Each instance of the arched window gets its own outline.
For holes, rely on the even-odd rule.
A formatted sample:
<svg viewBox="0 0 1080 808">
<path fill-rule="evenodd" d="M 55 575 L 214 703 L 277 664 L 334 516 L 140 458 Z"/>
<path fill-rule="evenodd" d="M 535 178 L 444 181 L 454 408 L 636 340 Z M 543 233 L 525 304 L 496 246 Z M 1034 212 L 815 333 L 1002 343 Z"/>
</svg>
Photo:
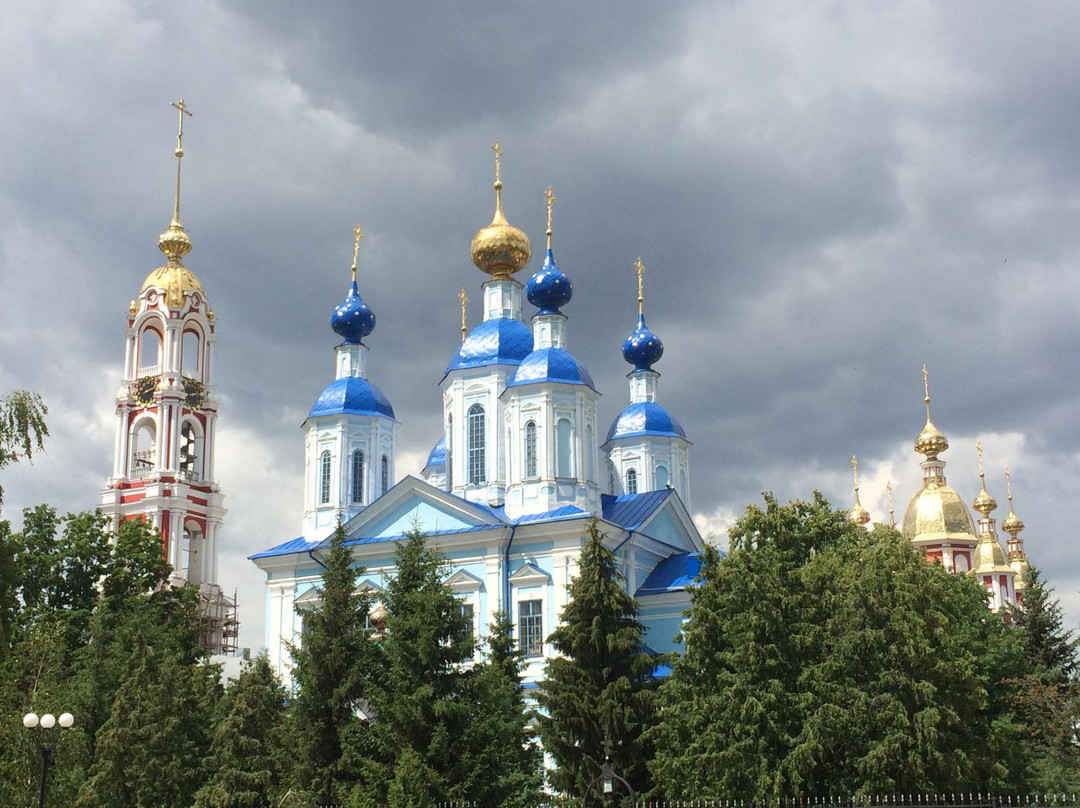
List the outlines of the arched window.
<svg viewBox="0 0 1080 808">
<path fill-rule="evenodd" d="M 351 482 L 351 499 L 353 503 L 363 503 L 365 457 L 362 450 L 357 449 L 353 451 L 352 455 Z"/>
<path fill-rule="evenodd" d="M 320 467 L 319 500 L 320 504 L 324 505 L 329 504 L 330 500 L 331 466 L 331 455 L 330 451 L 326 450 L 320 454 Z"/>
<path fill-rule="evenodd" d="M 185 479 L 199 481 L 197 459 L 198 461 L 198 434 L 190 421 L 184 421 L 181 428 L 181 437 L 179 449 L 179 470 Z"/>
<path fill-rule="evenodd" d="M 571 425 L 569 419 L 560 419 L 557 423 L 557 476 L 566 478 L 573 476 L 573 469 L 571 445 Z"/>
<path fill-rule="evenodd" d="M 159 333 L 153 328 L 145 328 L 140 337 L 137 376 L 150 375 L 157 375 L 160 371 L 162 339 Z"/>
<path fill-rule="evenodd" d="M 201 380 L 200 365 L 200 335 L 193 331 L 187 331 L 183 334 L 181 350 L 181 366 L 183 375 Z"/>
<path fill-rule="evenodd" d="M 526 478 L 537 477 L 537 430 L 535 422 L 531 420 L 526 423 L 524 433 L 524 474 Z"/>
<path fill-rule="evenodd" d="M 638 490 L 638 484 L 637 473 L 635 469 L 631 468 L 626 473 L 626 494 L 637 494 Z"/>
<path fill-rule="evenodd" d="M 594 444 L 594 434 L 591 424 L 586 427 L 586 442 L 585 446 L 587 478 L 590 481 L 595 480 L 596 476 L 595 462 L 596 458 L 596 448 Z"/>
<path fill-rule="evenodd" d="M 668 487 L 669 477 L 666 467 L 662 466 L 657 466 L 655 472 L 655 490 L 662 490 Z"/>
<path fill-rule="evenodd" d="M 381 458 L 381 493 L 384 494 L 388 491 L 389 473 L 389 469 L 388 456 L 384 453 Z"/>
<path fill-rule="evenodd" d="M 475 404 L 468 410 L 467 421 L 468 460 L 467 479 L 469 485 L 482 485 L 485 481 L 485 417 L 484 408 L 479 404 Z"/>
</svg>

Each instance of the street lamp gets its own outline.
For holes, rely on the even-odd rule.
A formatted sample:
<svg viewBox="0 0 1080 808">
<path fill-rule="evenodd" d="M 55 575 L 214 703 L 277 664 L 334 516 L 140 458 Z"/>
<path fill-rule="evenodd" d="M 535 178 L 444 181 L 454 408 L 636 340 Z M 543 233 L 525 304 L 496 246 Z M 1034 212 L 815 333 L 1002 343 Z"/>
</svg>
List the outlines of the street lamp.
<svg viewBox="0 0 1080 808">
<path fill-rule="evenodd" d="M 30 712 L 23 717 L 23 725 L 28 729 L 40 728 L 44 730 L 51 730 L 58 725 L 63 729 L 69 728 L 74 724 L 74 719 L 71 713 L 64 712 L 57 718 L 52 713 L 47 713 L 39 717 L 36 713 Z M 45 743 L 41 744 L 42 760 L 38 808 L 44 808 L 45 803 L 47 776 L 52 749 L 48 744 L 48 734 Z"/>
<path fill-rule="evenodd" d="M 605 758 L 600 775 L 592 781 L 586 794 L 594 789 L 599 784 L 602 797 L 608 800 L 615 795 L 617 785 L 621 784 L 622 788 L 627 792 L 632 805 L 635 800 L 635 793 L 629 782 L 615 772 L 611 762 L 611 741 L 606 736 L 603 743 Z"/>
</svg>

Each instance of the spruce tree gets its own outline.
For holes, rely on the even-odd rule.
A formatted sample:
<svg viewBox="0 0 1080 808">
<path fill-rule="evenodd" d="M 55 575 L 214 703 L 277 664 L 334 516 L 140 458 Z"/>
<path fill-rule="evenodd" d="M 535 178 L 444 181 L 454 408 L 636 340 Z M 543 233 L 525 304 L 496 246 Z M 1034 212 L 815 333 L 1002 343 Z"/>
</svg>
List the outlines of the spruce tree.
<svg viewBox="0 0 1080 808">
<path fill-rule="evenodd" d="M 296 734 L 296 774 L 298 784 L 322 803 L 328 804 L 339 800 L 347 788 L 347 777 L 343 767 L 342 735 L 358 722 L 354 715 L 368 696 L 368 677 L 378 669 L 377 647 L 369 641 L 366 631 L 369 602 L 365 595 L 355 593 L 356 581 L 362 569 L 353 567 L 351 550 L 345 545 L 346 533 L 340 523 L 331 538 L 324 569 L 320 604 L 303 613 L 304 631 L 300 644 L 292 647 L 295 696 L 293 704 L 293 724 Z"/>
<path fill-rule="evenodd" d="M 609 741 L 610 759 L 614 772 L 627 780 L 638 795 L 650 790 L 651 784 L 646 762 L 651 756 L 651 744 L 644 736 L 656 720 L 656 682 L 652 675 L 658 661 L 643 645 L 644 627 L 637 619 L 637 602 L 627 593 L 613 552 L 605 547 L 596 522 L 592 521 L 582 550 L 578 573 L 569 586 L 569 601 L 560 615 L 560 623 L 548 640 L 560 655 L 548 661 L 538 700 L 540 708 L 538 722 L 544 747 L 557 765 L 550 773 L 551 785 L 559 792 L 588 799 L 588 804 L 599 804 L 600 796 L 594 786 L 603 768 L 606 753 L 605 741 Z"/>
<path fill-rule="evenodd" d="M 237 679 L 231 681 L 218 708 L 220 716 L 215 725 L 212 740 L 203 765 L 210 775 L 196 796 L 195 808 L 257 808 L 276 796 L 280 785 L 277 757 L 278 746 L 283 742 L 281 735 L 285 701 L 285 693 L 264 652 L 246 665 Z"/>
</svg>

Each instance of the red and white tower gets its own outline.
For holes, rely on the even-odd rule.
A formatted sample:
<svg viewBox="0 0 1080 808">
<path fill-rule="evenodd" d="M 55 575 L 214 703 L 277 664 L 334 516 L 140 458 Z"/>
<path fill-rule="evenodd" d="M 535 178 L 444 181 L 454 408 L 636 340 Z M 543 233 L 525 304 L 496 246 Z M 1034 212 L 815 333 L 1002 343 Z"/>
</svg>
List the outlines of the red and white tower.
<svg viewBox="0 0 1080 808">
<path fill-rule="evenodd" d="M 223 497 L 215 480 L 214 454 L 218 404 L 213 383 L 213 350 L 216 337 L 214 315 L 203 285 L 181 260 L 193 247 L 180 222 L 180 172 L 184 118 L 191 115 L 182 100 L 172 105 L 179 110 L 180 124 L 176 149 L 177 175 L 173 219 L 157 244 L 168 260 L 148 275 L 137 298 L 130 303 L 125 334 L 124 376 L 117 397 L 117 429 L 112 473 L 102 494 L 101 507 L 117 527 L 121 520 L 144 517 L 161 531 L 164 555 L 173 568 L 173 582 L 198 584 L 205 602 L 221 602 L 218 587 L 218 538 L 224 514 Z"/>
</svg>

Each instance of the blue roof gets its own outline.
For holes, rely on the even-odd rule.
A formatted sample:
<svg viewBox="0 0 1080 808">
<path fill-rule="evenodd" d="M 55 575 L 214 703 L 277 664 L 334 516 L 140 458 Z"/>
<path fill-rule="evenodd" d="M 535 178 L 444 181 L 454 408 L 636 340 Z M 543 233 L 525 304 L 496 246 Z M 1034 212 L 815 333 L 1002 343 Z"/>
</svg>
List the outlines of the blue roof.
<svg viewBox="0 0 1080 808">
<path fill-rule="evenodd" d="M 533 337 L 531 329 L 521 321 L 509 317 L 486 320 L 475 327 L 461 344 L 446 369 L 447 373 L 458 369 L 480 367 L 493 364 L 507 364 L 518 365 L 532 351 Z"/>
<path fill-rule="evenodd" d="M 636 328 L 625 341 L 622 348 L 622 352 L 625 360 L 635 366 L 636 371 L 648 371 L 663 356 L 663 345 L 659 338 L 647 327 L 644 315 L 640 313 Z"/>
<path fill-rule="evenodd" d="M 430 452 L 424 468 L 439 466 L 444 466 L 446 461 L 446 446 L 445 435 L 439 439 Z"/>
<path fill-rule="evenodd" d="M 642 435 L 677 436 L 685 439 L 686 435 L 682 425 L 660 405 L 655 402 L 638 402 L 630 405 L 616 418 L 608 432 L 607 440 L 624 437 Z"/>
<path fill-rule="evenodd" d="M 353 280 L 350 289 L 346 298 L 334 311 L 331 317 L 331 328 L 344 339 L 344 344 L 361 344 L 363 337 L 367 336 L 374 330 L 376 319 L 374 314 L 358 293 L 356 281 Z"/>
<path fill-rule="evenodd" d="M 405 541 L 408 537 L 407 533 L 389 536 L 378 536 L 360 537 L 348 539 L 343 546 L 351 546 Z M 501 529 L 505 526 L 497 523 L 496 525 L 479 525 L 453 529 L 444 529 L 437 532 L 437 536 L 442 536 Z M 328 536 L 322 543 L 325 547 L 329 547 L 332 536 Z"/>
<path fill-rule="evenodd" d="M 298 537 L 261 552 L 252 555 L 248 557 L 249 560 L 295 554 L 308 551 L 319 546 L 320 542 L 317 540 L 307 540 L 303 537 Z"/>
<path fill-rule="evenodd" d="M 539 314 L 558 314 L 560 307 L 565 305 L 571 300 L 573 292 L 573 284 L 557 265 L 550 247 L 548 247 L 543 267 L 530 278 L 526 286 L 527 300 L 540 309 Z"/>
<path fill-rule="evenodd" d="M 648 576 L 634 596 L 639 597 L 647 595 L 681 590 L 693 585 L 700 571 L 700 555 L 696 553 L 684 553 L 675 554 L 660 562 Z"/>
<path fill-rule="evenodd" d="M 324 389 L 308 414 L 308 418 L 338 414 L 380 415 L 395 420 L 393 408 L 381 390 L 366 380 L 358 377 L 347 377 L 335 380 Z"/>
<path fill-rule="evenodd" d="M 591 514 L 573 505 L 565 505 L 553 510 L 540 513 L 524 515 L 515 520 L 515 524 L 519 525 L 533 523 L 537 523 L 577 518 L 584 516 L 591 516 Z"/>
<path fill-rule="evenodd" d="M 559 348 L 544 348 L 531 352 L 521 363 L 513 378 L 508 382 L 507 387 L 512 387 L 544 382 L 551 382 L 584 385 L 594 390 L 596 389 L 590 374 L 583 364 L 566 351 Z"/>
<path fill-rule="evenodd" d="M 667 489 L 617 496 L 602 494 L 601 499 L 602 516 L 607 521 L 618 525 L 627 530 L 634 530 L 638 528 L 674 493 L 672 489 Z"/>
</svg>

